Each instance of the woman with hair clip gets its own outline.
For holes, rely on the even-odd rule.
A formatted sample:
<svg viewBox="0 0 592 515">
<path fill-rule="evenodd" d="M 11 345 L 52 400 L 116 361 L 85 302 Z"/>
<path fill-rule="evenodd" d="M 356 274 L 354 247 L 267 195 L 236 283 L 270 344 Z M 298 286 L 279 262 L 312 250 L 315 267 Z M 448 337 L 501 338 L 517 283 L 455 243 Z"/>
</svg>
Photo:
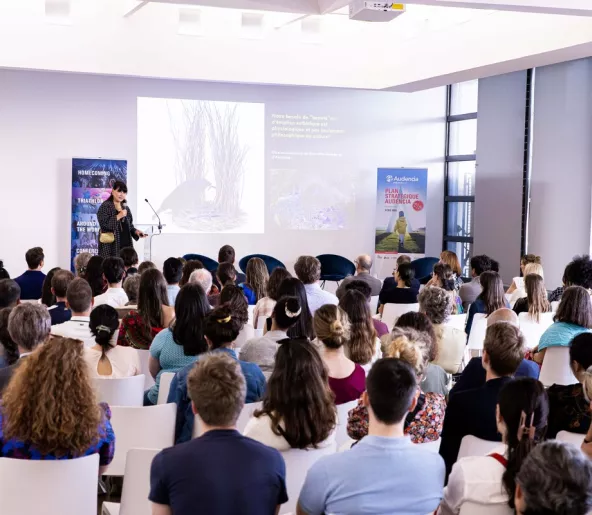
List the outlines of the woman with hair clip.
<svg viewBox="0 0 592 515">
<path fill-rule="evenodd" d="M 248 262 L 246 270 L 246 282 L 239 285 L 243 290 L 248 301 L 249 305 L 255 305 L 263 298 L 267 295 L 267 286 L 269 279 L 269 273 L 265 262 L 260 258 L 251 258 Z"/>
<path fill-rule="evenodd" d="M 271 329 L 262 337 L 249 340 L 241 349 L 240 355 L 242 360 L 257 364 L 261 369 L 267 379 L 273 371 L 275 366 L 276 354 L 279 348 L 279 342 L 288 338 L 288 330 L 297 323 L 302 313 L 302 309 L 297 297 L 282 297 L 276 304 L 272 313 L 271 318 L 272 322 Z"/>
<path fill-rule="evenodd" d="M 484 314 L 488 316 L 499 309 L 506 307 L 511 308 L 504 295 L 503 282 L 499 274 L 495 272 L 488 271 L 483 273 L 479 276 L 482 289 L 481 293 L 477 298 L 470 306 L 468 313 L 467 322 L 465 329 L 466 334 L 469 336 L 473 320 L 475 314 L 480 313 Z"/>
<path fill-rule="evenodd" d="M 498 430 L 502 436 L 504 445 L 487 456 L 472 456 L 459 459 L 453 467 L 438 514 L 443 515 L 459 514 L 465 502 L 472 508 L 471 513 L 478 513 L 486 507 L 496 506 L 501 511 L 506 505 L 508 515 L 514 514 L 514 498 L 516 483 L 516 478 L 522 464 L 534 447 L 545 439 L 549 410 L 547 394 L 541 382 L 531 378 L 520 378 L 506 384 L 500 392 L 496 415 Z"/>
<path fill-rule="evenodd" d="M 524 285 L 526 292 L 526 297 L 518 299 L 514 305 L 513 309 L 516 314 L 529 313 L 532 319 L 539 323 L 541 313 L 546 313 L 551 311 L 551 306 L 548 300 L 547 292 L 545 286 L 543 277 L 537 274 L 528 274 L 524 279 Z"/>
<path fill-rule="evenodd" d="M 280 451 L 286 451 L 290 449 L 322 448 L 335 444 L 336 411 L 332 393 L 328 381 L 328 373 L 318 352 L 307 339 L 292 339 L 281 342 L 277 351 L 275 368 L 268 381 L 262 409 L 256 411 L 244 430 L 244 435 Z"/>
<path fill-rule="evenodd" d="M 95 338 L 96 346 L 85 348 L 84 358 L 90 370 L 91 377 L 100 378 L 122 378 L 141 374 L 141 365 L 137 351 L 128 347 L 118 346 L 116 333 L 119 327 L 119 321 L 116 309 L 105 304 L 97 307 L 91 311 L 89 326 L 91 332 Z"/>
<path fill-rule="evenodd" d="M 290 277 L 281 282 L 277 295 L 278 299 L 287 296 L 292 296 L 297 297 L 302 310 L 299 320 L 288 331 L 288 338 L 307 338 L 311 341 L 315 339 L 315 330 L 313 326 L 313 318 L 310 311 L 305 288 L 302 282 L 296 278 Z M 272 326 L 269 318 L 267 321 L 268 329 Z"/>
</svg>

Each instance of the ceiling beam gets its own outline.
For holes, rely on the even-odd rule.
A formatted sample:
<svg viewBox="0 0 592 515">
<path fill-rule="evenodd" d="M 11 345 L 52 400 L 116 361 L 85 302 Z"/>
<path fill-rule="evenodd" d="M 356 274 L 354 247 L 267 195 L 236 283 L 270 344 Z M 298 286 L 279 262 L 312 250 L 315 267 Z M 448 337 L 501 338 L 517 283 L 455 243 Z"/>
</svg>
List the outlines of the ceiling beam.
<svg viewBox="0 0 592 515">
<path fill-rule="evenodd" d="M 580 16 L 592 16 L 592 1 L 588 0 L 407 0 L 407 4 L 417 4 L 435 6 L 480 9 L 504 11 L 522 12 L 548 14 Z"/>
</svg>

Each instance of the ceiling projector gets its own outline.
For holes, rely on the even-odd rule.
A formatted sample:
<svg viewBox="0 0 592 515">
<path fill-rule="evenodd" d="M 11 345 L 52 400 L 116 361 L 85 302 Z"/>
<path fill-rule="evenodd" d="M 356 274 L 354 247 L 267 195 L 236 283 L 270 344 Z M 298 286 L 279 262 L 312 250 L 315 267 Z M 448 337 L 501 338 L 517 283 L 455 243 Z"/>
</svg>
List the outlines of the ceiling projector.
<svg viewBox="0 0 592 515">
<path fill-rule="evenodd" d="M 389 22 L 404 13 L 406 9 L 404 4 L 400 3 L 387 2 L 383 1 L 359 0 L 353 0 L 350 4 L 349 16 L 351 20 L 371 22 Z"/>
</svg>

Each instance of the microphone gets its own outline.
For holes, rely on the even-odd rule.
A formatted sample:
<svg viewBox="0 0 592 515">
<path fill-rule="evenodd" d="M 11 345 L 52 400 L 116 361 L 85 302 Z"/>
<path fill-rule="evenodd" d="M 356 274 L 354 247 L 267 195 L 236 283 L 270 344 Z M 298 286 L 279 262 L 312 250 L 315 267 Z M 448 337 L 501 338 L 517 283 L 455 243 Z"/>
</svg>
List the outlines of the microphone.
<svg viewBox="0 0 592 515">
<path fill-rule="evenodd" d="M 161 220 L 158 214 L 151 204 L 146 197 L 145 201 L 150 207 L 154 213 L 158 220 L 158 228 L 159 232 L 162 232 L 162 225 Z"/>
</svg>

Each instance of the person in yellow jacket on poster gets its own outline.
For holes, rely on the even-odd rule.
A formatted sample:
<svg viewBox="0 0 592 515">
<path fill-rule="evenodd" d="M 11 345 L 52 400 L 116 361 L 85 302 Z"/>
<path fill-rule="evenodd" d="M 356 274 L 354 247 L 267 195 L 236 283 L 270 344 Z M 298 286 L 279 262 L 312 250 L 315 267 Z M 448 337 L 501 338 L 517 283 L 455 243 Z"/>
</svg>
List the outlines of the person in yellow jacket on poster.
<svg viewBox="0 0 592 515">
<path fill-rule="evenodd" d="M 408 224 L 403 210 L 399 212 L 399 217 L 396 222 L 394 227 L 394 231 L 398 233 L 399 237 L 399 246 L 400 248 L 404 246 L 404 242 Z"/>
</svg>

